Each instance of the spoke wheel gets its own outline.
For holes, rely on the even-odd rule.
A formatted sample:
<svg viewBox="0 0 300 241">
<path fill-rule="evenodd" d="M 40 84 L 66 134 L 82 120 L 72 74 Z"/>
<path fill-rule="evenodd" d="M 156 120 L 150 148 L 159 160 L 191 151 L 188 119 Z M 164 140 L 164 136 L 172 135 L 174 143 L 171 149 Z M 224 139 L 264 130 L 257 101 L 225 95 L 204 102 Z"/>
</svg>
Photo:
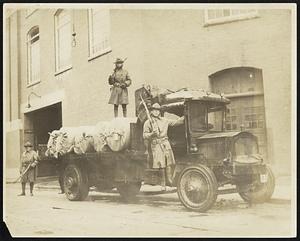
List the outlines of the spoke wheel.
<svg viewBox="0 0 300 241">
<path fill-rule="evenodd" d="M 118 183 L 117 185 L 117 189 L 124 201 L 128 202 L 133 201 L 136 199 L 136 196 L 139 192 L 141 187 L 141 183 L 139 182 L 134 182 L 132 183 Z"/>
<path fill-rule="evenodd" d="M 217 182 L 214 174 L 208 167 L 200 165 L 202 166 L 188 167 L 182 171 L 179 177 L 177 185 L 177 192 L 180 200 L 185 207 L 191 210 L 195 211 L 204 212 L 211 208 L 215 202 L 217 197 Z"/>
<path fill-rule="evenodd" d="M 267 165 L 266 170 L 267 178 L 267 182 L 265 183 L 259 183 L 261 182 L 257 181 L 254 183 L 249 185 L 245 188 L 249 191 L 241 192 L 239 192 L 239 194 L 242 198 L 244 200 L 247 202 L 256 203 L 262 203 L 267 201 L 270 200 L 275 188 L 275 177 L 271 169 Z"/>
<path fill-rule="evenodd" d="M 70 164 L 65 168 L 64 173 L 64 180 L 63 178 L 64 184 L 64 188 L 66 196 L 69 200 L 73 201 L 84 200 L 88 196 L 89 188 L 86 174 L 76 165 L 74 164 Z"/>
</svg>

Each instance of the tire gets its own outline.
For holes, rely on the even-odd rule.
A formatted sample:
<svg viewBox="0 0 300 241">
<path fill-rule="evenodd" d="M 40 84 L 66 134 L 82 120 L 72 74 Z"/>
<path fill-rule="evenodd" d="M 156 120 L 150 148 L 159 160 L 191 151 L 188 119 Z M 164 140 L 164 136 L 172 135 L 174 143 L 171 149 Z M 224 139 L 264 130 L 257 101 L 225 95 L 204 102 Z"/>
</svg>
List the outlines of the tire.
<svg viewBox="0 0 300 241">
<path fill-rule="evenodd" d="M 218 184 L 215 176 L 211 169 L 202 165 L 197 166 L 193 166 L 185 168 L 180 174 L 178 179 L 177 186 L 177 193 L 180 200 L 183 205 L 188 209 L 193 211 L 204 212 L 211 208 L 214 204 L 216 200 L 217 196 L 217 192 Z"/>
<path fill-rule="evenodd" d="M 268 177 L 267 178 L 267 182 L 265 183 L 254 184 L 254 187 L 253 185 L 252 190 L 245 192 L 239 192 L 239 194 L 244 201 L 251 203 L 262 203 L 270 200 L 271 197 L 274 191 L 275 185 L 275 177 L 270 167 L 266 166 L 266 172 Z"/>
<path fill-rule="evenodd" d="M 128 202 L 133 201 L 136 199 L 136 196 L 139 192 L 141 187 L 141 183 L 139 182 L 135 182 L 133 183 L 118 183 L 117 185 L 117 189 L 124 201 Z"/>
<path fill-rule="evenodd" d="M 64 172 L 64 176 L 63 179 L 65 194 L 67 198 L 71 201 L 81 201 L 86 199 L 88 195 L 89 189 L 87 176 L 85 172 L 75 164 L 70 164 L 65 168 Z"/>
</svg>

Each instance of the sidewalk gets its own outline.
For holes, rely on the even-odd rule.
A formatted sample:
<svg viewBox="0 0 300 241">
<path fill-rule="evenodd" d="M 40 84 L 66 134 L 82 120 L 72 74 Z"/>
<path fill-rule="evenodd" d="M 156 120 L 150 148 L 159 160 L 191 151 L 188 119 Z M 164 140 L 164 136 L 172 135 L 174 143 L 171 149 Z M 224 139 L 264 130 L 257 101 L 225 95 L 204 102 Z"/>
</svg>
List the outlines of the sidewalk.
<svg viewBox="0 0 300 241">
<path fill-rule="evenodd" d="M 291 184 L 291 176 L 280 176 L 276 178 L 276 183 L 274 192 L 272 198 L 275 199 L 287 200 L 291 200 L 293 192 Z M 44 178 L 38 178 L 35 187 L 38 189 L 47 189 L 60 190 L 60 188 L 58 182 L 58 177 L 46 177 Z M 159 186 L 153 186 L 146 185 L 142 186 L 141 191 L 147 193 L 147 191 L 150 195 L 150 192 L 158 192 L 161 190 Z"/>
</svg>

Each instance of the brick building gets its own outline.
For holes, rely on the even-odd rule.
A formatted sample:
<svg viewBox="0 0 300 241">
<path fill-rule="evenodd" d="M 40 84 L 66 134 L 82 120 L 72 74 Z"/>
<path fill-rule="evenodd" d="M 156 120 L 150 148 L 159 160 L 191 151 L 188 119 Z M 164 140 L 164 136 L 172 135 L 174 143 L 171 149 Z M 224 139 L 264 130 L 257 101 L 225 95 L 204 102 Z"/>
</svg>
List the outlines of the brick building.
<svg viewBox="0 0 300 241">
<path fill-rule="evenodd" d="M 100 120 L 110 120 L 113 116 L 113 107 L 107 104 L 110 92 L 107 79 L 113 68 L 113 62 L 116 57 L 128 58 L 124 66 L 130 73 L 133 83 L 129 90 L 129 116 L 134 116 L 134 90 L 146 83 L 174 89 L 185 87 L 209 89 L 214 92 L 223 92 L 231 99 L 225 127 L 230 130 L 240 129 L 241 124 L 259 137 L 259 145 L 268 162 L 285 172 L 290 172 L 291 156 L 291 115 L 292 51 L 292 9 L 167 9 L 114 9 L 65 9 L 7 9 L 5 25 L 5 93 L 6 167 L 10 169 L 17 168 L 25 140 L 31 140 L 36 146 L 47 142 L 49 131 L 64 126 L 93 125 Z"/>
</svg>

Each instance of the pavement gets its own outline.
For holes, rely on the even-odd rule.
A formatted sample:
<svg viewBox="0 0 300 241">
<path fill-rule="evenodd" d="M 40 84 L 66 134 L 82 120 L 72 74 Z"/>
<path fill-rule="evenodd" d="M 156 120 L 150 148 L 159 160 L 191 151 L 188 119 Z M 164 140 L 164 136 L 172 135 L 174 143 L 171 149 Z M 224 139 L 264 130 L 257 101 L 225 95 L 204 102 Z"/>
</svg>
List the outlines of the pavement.
<svg viewBox="0 0 300 241">
<path fill-rule="evenodd" d="M 143 237 L 222 237 L 226 236 L 237 237 L 251 237 L 255 236 L 264 237 L 291 237 L 295 232 L 295 212 L 291 199 L 290 177 L 278 177 L 277 183 L 273 197 L 270 201 L 262 204 L 250 205 L 242 200 L 238 194 L 219 195 L 214 206 L 205 213 L 192 212 L 183 207 L 176 193 L 171 193 L 175 190 L 169 189 L 169 194 L 159 194 L 160 186 L 143 186 L 136 202 L 130 203 L 124 203 L 117 192 L 105 193 L 91 190 L 87 199 L 81 202 L 69 202 L 64 195 L 58 194 L 59 188 L 57 180 L 50 178 L 39 179 L 34 191 L 34 196 L 17 196 L 20 192 L 20 183 L 13 184 L 9 183 L 5 185 L 4 214 L 4 219 L 10 232 L 13 237 L 75 237 L 130 237 L 134 236 Z M 142 195 L 156 190 L 157 195 Z M 27 184 L 27 194 L 29 188 Z"/>
</svg>

